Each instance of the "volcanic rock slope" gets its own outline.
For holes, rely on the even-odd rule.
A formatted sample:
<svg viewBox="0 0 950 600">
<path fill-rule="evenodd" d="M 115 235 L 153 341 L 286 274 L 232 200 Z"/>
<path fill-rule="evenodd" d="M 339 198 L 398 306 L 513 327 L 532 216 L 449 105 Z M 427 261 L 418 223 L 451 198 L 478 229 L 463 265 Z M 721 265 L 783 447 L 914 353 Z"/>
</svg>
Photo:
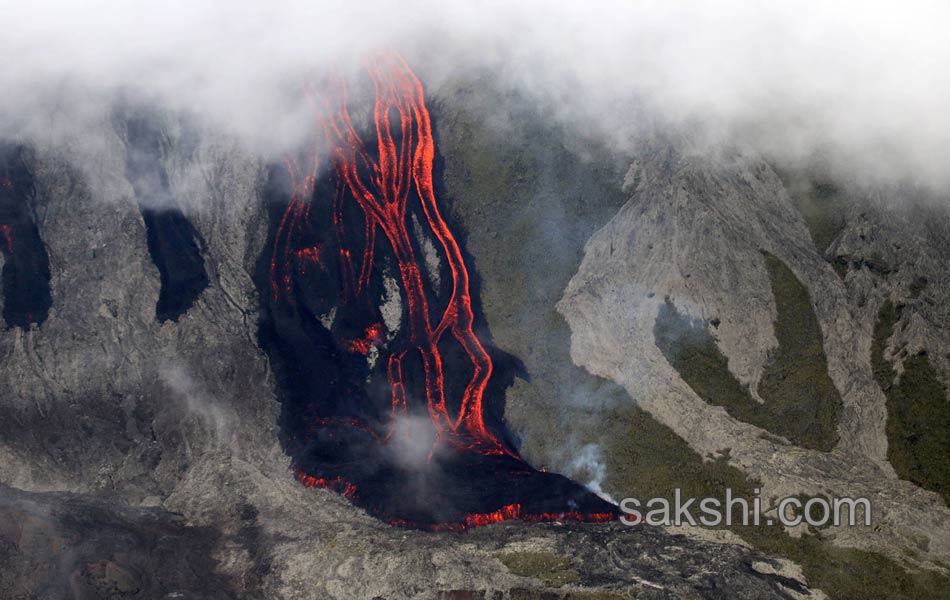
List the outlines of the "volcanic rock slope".
<svg viewBox="0 0 950 600">
<path fill-rule="evenodd" d="M 49 258 L 52 305 L 43 324 L 0 331 L 0 594 L 5 597 L 532 598 L 814 598 L 797 567 L 724 534 L 722 543 L 648 527 L 504 523 L 461 534 L 405 531 L 372 519 L 333 492 L 304 488 L 293 479 L 278 440 L 275 379 L 257 340 L 258 301 L 252 275 L 266 242 L 267 216 L 261 201 L 266 166 L 232 141 L 173 115 L 152 114 L 162 194 L 146 199 L 130 166 L 136 117 L 119 111 L 102 120 L 95 134 L 59 148 L 30 147 L 19 155 L 32 177 L 31 211 Z M 850 256 L 844 281 L 812 242 L 805 222 L 771 168 L 753 157 L 694 154 L 671 142 L 645 146 L 621 186 L 630 158 L 598 153 L 564 132 L 528 128 L 526 143 L 542 149 L 529 162 L 576 165 L 577 187 L 564 191 L 556 176 L 531 175 L 509 191 L 474 187 L 483 171 L 505 157 L 479 144 L 496 126 L 477 127 L 482 111 L 496 100 L 478 84 L 448 87 L 437 99 L 437 133 L 442 144 L 445 189 L 479 273 L 483 307 L 496 344 L 524 361 L 524 377 L 509 392 L 507 414 L 529 460 L 572 471 L 571 446 L 619 404 L 633 402 L 700 456 L 713 455 L 761 482 L 766 495 L 828 492 L 874 496 L 880 528 L 840 533 L 834 542 L 904 556 L 913 544 L 916 562 L 937 565 L 947 557 L 946 509 L 937 496 L 899 478 L 888 462 L 886 397 L 871 368 L 871 346 L 880 307 L 887 297 L 896 304 L 922 275 L 930 282 L 920 297 L 941 298 L 946 261 L 933 238 L 945 230 L 931 218 L 917 236 L 914 224 L 891 217 L 895 204 L 882 197 L 874 208 L 856 208 L 835 241 L 834 256 Z M 808 289 L 823 336 L 828 373 L 841 399 L 833 451 L 803 449 L 742 422 L 699 398 L 654 343 L 656 316 L 668 297 L 678 314 L 719 322 L 713 334 L 736 379 L 754 388 L 776 343 L 773 327 L 776 311 L 762 249 L 786 265 Z M 155 318 L 162 278 L 150 253 L 142 203 L 149 209 L 181 211 L 192 225 L 208 284 L 177 318 Z M 899 331 L 889 335 L 883 356 L 926 348 L 941 379 L 947 371 L 940 302 L 920 302 L 902 313 Z M 501 268 L 532 240 L 565 233 L 562 253 L 550 253 L 534 286 L 522 284 L 534 305 L 511 305 Z M 509 192 L 516 228 L 545 207 L 545 189 L 564 213 L 525 238 L 499 236 L 497 203 Z M 630 391 L 627 397 L 594 376 L 568 375 L 571 399 L 550 393 L 560 382 L 552 370 L 570 360 Z M 892 273 L 871 273 L 866 264 L 873 248 L 882 248 Z M 609 493 L 622 496 L 627 490 L 608 471 Z M 550 424 L 564 425 L 561 438 L 546 435 Z M 560 419 L 584 413 L 573 429 Z M 508 264 L 509 277 L 529 269 Z M 556 300 L 570 328 L 553 312 Z M 514 121 L 533 116 L 510 110 Z M 846 206 L 864 206 L 863 194 Z M 610 455 L 609 439 L 598 450 Z M 891 257 L 894 242 L 905 246 Z"/>
<path fill-rule="evenodd" d="M 785 564 L 735 544 L 724 548 L 659 531 L 611 525 L 501 524 L 465 534 L 434 534 L 396 529 L 369 517 L 332 491 L 306 489 L 294 480 L 277 438 L 278 406 L 272 374 L 257 341 L 257 301 L 251 275 L 264 246 L 266 219 L 261 200 L 265 166 L 225 139 L 193 131 L 187 123 L 168 115 L 149 116 L 159 133 L 157 156 L 167 181 L 153 209 L 186 213 L 196 231 L 209 285 L 177 319 L 156 319 L 161 277 L 149 253 L 141 199 L 128 179 L 129 117 L 112 116 L 81 146 L 21 153 L 36 188 L 29 200 L 50 259 L 53 306 L 41 327 L 9 328 L 2 332 L 0 503 L 0 588 L 2 597 L 76 598 L 125 597 L 418 598 L 442 597 L 677 597 L 703 590 L 718 596 L 757 598 L 809 593 L 801 581 L 780 574 Z"/>
<path fill-rule="evenodd" d="M 481 299 L 497 345 L 522 360 L 523 374 L 507 392 L 506 418 L 522 439 L 522 454 L 616 497 L 671 498 L 676 487 L 686 496 L 722 498 L 726 487 L 749 498 L 757 489 L 767 508 L 784 496 L 865 496 L 873 503 L 872 526 L 852 528 L 731 528 L 746 540 L 800 562 L 812 585 L 825 587 L 834 598 L 938 596 L 947 585 L 947 334 L 945 309 L 948 217 L 946 199 L 912 186 L 869 185 L 829 174 L 826 167 L 813 164 L 780 168 L 751 151 L 710 146 L 694 135 L 649 132 L 623 151 L 601 145 L 595 136 L 536 124 L 545 121 L 545 109 L 525 109 L 516 92 L 488 91 L 492 86 L 459 84 L 446 95 L 439 125 L 446 186 L 481 277 Z"/>
<path fill-rule="evenodd" d="M 729 462 L 761 484 L 763 499 L 794 495 L 861 496 L 872 500 L 874 526 L 835 530 L 835 544 L 884 552 L 896 558 L 938 566 L 950 559 L 950 515 L 944 498 L 913 483 L 914 475 L 896 472 L 889 459 L 888 444 L 901 445 L 888 435 L 888 392 L 893 382 L 880 382 L 871 365 L 874 344 L 901 368 L 904 356 L 929 355 L 934 382 L 948 381 L 946 312 L 947 252 L 947 205 L 916 189 L 861 189 L 856 183 L 844 184 L 834 200 L 841 224 L 827 249 L 818 245 L 782 180 L 763 160 L 751 155 L 698 153 L 682 145 L 650 149 L 629 168 L 624 184 L 630 200 L 586 245 L 584 260 L 557 307 L 572 327 L 571 358 L 592 372 L 622 384 L 639 403 L 706 457 L 727 454 Z M 763 393 L 770 364 L 779 360 L 781 340 L 775 338 L 781 322 L 768 261 L 784 264 L 811 300 L 827 362 L 808 365 L 807 379 L 819 379 L 824 366 L 840 396 L 835 431 L 822 447 L 803 447 L 769 429 L 767 422 L 757 428 L 697 394 L 701 387 L 675 368 L 658 343 L 659 320 L 673 308 L 689 318 L 679 326 L 707 330 L 728 362 L 728 371 L 751 395 Z M 882 337 L 878 314 L 887 302 L 904 306 L 897 331 Z M 818 392 L 807 386 L 799 386 L 801 404 Z M 798 366 L 790 365 L 782 377 L 795 378 Z M 796 315 L 795 327 L 804 327 L 808 315 Z M 939 382 L 942 409 L 946 410 L 945 386 Z M 683 333 L 670 344 L 687 344 Z M 940 435 L 923 428 L 916 435 Z M 913 283 L 927 288 L 922 298 Z M 750 400 L 768 405 L 771 397 Z"/>
</svg>

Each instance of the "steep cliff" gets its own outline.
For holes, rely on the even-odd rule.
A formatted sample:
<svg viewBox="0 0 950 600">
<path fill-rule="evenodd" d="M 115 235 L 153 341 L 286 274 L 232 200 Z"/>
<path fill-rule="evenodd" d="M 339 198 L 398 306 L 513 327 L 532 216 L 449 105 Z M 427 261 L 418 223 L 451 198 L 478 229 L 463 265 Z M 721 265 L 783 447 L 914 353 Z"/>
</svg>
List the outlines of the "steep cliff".
<svg viewBox="0 0 950 600">
<path fill-rule="evenodd" d="M 698 594 L 722 598 L 809 597 L 808 587 L 790 564 L 736 543 L 721 545 L 646 527 L 631 529 L 618 524 L 499 524 L 465 533 L 428 533 L 395 528 L 370 517 L 333 491 L 307 489 L 294 479 L 278 435 L 279 401 L 273 371 L 259 340 L 260 301 L 253 277 L 265 247 L 269 216 L 263 201 L 268 165 L 235 142 L 181 116 L 119 103 L 79 145 L 52 148 L 23 141 L 22 166 L 33 183 L 24 201 L 49 260 L 51 301 L 46 319 L 14 324 L 0 333 L 0 412 L 0 493 L 5 525 L 0 531 L 5 590 L 37 597 L 289 597 L 302 598 L 506 597 L 521 598 L 608 597 L 674 598 Z M 439 138 L 453 136 L 450 114 L 466 108 L 446 94 Z M 574 255 L 593 228 L 587 224 L 574 235 Z M 474 240 L 478 221 L 461 221 Z M 477 167 L 466 155 L 455 166 Z M 535 443 L 525 430 L 525 448 Z"/>
<path fill-rule="evenodd" d="M 6 147 L 2 220 L 11 227 L 3 255 L 6 328 L 2 333 L 0 476 L 4 514 L 12 525 L 2 530 L 5 588 L 46 597 L 214 595 L 248 597 L 629 597 L 820 597 L 808 584 L 845 598 L 861 585 L 908 594 L 939 583 L 950 554 L 944 461 L 948 342 L 945 310 L 948 216 L 941 201 L 914 187 L 868 189 L 853 181 L 833 181 L 814 168 L 778 170 L 753 152 L 692 146 L 685 137 L 650 135 L 624 152 L 556 126 L 515 92 L 478 81 L 446 83 L 433 97 L 438 195 L 456 225 L 472 273 L 475 310 L 485 319 L 480 334 L 516 377 L 505 393 L 504 418 L 522 453 L 533 465 L 565 473 L 607 498 L 667 496 L 675 486 L 694 495 L 758 489 L 768 501 L 787 495 L 868 496 L 874 504 L 874 526 L 823 530 L 664 531 L 647 526 L 500 524 L 462 534 L 409 532 L 376 521 L 332 491 L 306 489 L 294 479 L 279 433 L 282 396 L 260 336 L 260 267 L 273 217 L 267 206 L 268 164 L 233 140 L 180 116 L 120 101 L 84 143 L 55 149 L 25 142 Z"/>
</svg>

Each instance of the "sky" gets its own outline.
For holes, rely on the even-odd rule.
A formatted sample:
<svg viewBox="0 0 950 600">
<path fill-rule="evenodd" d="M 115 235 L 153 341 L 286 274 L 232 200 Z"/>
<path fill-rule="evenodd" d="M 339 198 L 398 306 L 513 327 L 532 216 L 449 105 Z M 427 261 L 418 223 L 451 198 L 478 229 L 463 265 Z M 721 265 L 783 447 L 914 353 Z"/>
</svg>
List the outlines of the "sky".
<svg viewBox="0 0 950 600">
<path fill-rule="evenodd" d="M 220 2 L 205 0 L 54 2 L 2 2 L 3 34 L 0 38 L 0 136 L 36 137 L 54 143 L 65 136 L 78 136 L 102 114 L 119 91 L 136 93 L 176 110 L 185 110 L 270 155 L 301 142 L 301 118 L 306 111 L 301 82 L 332 68 L 346 72 L 375 50 L 397 48 L 434 89 L 445 78 L 486 69 L 540 101 L 556 108 L 551 117 L 623 147 L 642 124 L 634 104 L 661 121 L 698 128 L 717 143 L 750 143 L 767 152 L 789 157 L 830 156 L 857 175 L 908 180 L 944 187 L 949 185 L 950 98 L 950 3 L 912 0 L 902 2 L 710 1 L 689 0 L 625 1 L 448 0 Z"/>
</svg>

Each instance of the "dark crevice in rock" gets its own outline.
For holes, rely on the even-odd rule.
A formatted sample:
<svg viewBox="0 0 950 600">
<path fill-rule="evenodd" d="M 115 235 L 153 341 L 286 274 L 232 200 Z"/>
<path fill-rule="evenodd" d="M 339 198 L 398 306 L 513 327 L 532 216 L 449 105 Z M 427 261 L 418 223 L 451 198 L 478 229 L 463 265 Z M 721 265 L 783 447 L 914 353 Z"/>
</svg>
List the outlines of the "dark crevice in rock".
<svg viewBox="0 0 950 600">
<path fill-rule="evenodd" d="M 52 301 L 50 286 L 51 276 L 47 251 L 40 236 L 34 212 L 35 193 L 32 174 L 26 165 L 23 147 L 0 145 L 0 250 L 4 257 L 2 276 L 3 300 L 3 317 L 8 327 L 20 327 L 27 330 L 32 324 L 40 325 L 46 320 Z"/>
<path fill-rule="evenodd" d="M 160 273 L 161 288 L 156 308 L 156 317 L 159 321 L 176 320 L 190 308 L 201 293 L 208 285 L 209 281 L 197 243 L 198 235 L 190 223 L 178 209 L 167 210 L 142 208 L 142 214 L 147 230 L 147 237 L 149 252 Z"/>
<path fill-rule="evenodd" d="M 159 321 L 176 320 L 188 310 L 208 285 L 209 280 L 202 255 L 203 240 L 182 211 L 178 202 L 170 191 L 168 176 L 162 161 L 165 146 L 160 129 L 147 118 L 135 116 L 125 122 L 128 148 L 126 164 L 126 174 L 133 188 L 146 227 L 148 250 L 160 274 L 161 287 L 156 309 L 156 317 Z"/>
</svg>

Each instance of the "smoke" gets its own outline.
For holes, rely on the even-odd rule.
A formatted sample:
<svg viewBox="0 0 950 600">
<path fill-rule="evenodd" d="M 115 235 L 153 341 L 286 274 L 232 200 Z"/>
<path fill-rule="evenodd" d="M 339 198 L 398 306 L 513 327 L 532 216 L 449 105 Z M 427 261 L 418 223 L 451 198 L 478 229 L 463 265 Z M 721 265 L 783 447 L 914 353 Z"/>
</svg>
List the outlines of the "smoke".
<svg viewBox="0 0 950 600">
<path fill-rule="evenodd" d="M 218 400 L 202 388 L 200 384 L 194 380 L 183 365 L 174 363 L 166 363 L 159 370 L 159 377 L 172 393 L 172 397 L 184 410 L 179 412 L 185 416 L 185 421 L 189 423 L 198 422 L 203 429 L 211 434 L 210 439 L 215 447 L 227 446 L 234 442 L 237 426 L 237 418 L 232 409 Z"/>
<path fill-rule="evenodd" d="M 397 466 L 410 473 L 431 470 L 433 454 L 440 449 L 436 444 L 436 432 L 429 417 L 399 414 L 394 417 L 392 425 L 393 435 L 388 444 L 391 455 Z"/>
<path fill-rule="evenodd" d="M 439 502 L 432 499 L 440 498 L 443 488 L 447 485 L 440 467 L 441 459 L 446 456 L 446 449 L 444 445 L 436 443 L 436 431 L 429 417 L 424 415 L 400 414 L 394 416 L 392 423 L 392 436 L 387 443 L 388 456 L 399 471 L 402 482 L 401 492 L 417 506 L 427 506 L 438 513 L 441 507 Z"/>
<path fill-rule="evenodd" d="M 602 460 L 600 445 L 591 443 L 581 447 L 571 459 L 566 468 L 566 474 L 572 478 L 581 481 L 586 481 L 585 486 L 592 492 L 601 498 L 614 504 L 618 504 L 607 492 L 603 490 L 602 485 L 607 474 L 607 470 Z"/>
<path fill-rule="evenodd" d="M 346 72 L 374 49 L 398 47 L 431 88 L 472 72 L 488 70 L 502 82 L 549 106 L 552 118 L 625 147 L 646 120 L 688 127 L 713 143 L 737 139 L 786 158 L 807 157 L 818 152 L 855 175 L 900 178 L 941 185 L 946 184 L 950 117 L 944 103 L 950 89 L 950 42 L 944 31 L 950 7 L 940 1 L 803 3 L 790 0 L 702 2 L 698 0 L 622 2 L 459 1 L 276 2 L 272 3 L 192 1 L 67 3 L 44 1 L 6 4 L 0 48 L 5 66 L 0 72 L 0 135 L 74 144 L 106 112 L 116 92 L 130 90 L 174 110 L 191 112 L 207 125 L 221 128 L 267 156 L 297 145 L 307 134 L 307 107 L 300 90 L 303 79 L 333 67 Z"/>
</svg>

